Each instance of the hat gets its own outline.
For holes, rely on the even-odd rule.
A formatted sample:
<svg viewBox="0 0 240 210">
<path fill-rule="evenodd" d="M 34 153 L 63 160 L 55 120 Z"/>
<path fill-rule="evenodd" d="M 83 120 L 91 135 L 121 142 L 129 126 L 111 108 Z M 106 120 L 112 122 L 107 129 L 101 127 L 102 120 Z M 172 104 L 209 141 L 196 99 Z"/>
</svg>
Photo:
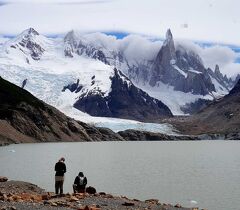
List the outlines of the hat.
<svg viewBox="0 0 240 210">
<path fill-rule="evenodd" d="M 59 161 L 63 161 L 64 163 L 65 159 L 64 156 L 63 158 L 62 156 Z"/>
</svg>

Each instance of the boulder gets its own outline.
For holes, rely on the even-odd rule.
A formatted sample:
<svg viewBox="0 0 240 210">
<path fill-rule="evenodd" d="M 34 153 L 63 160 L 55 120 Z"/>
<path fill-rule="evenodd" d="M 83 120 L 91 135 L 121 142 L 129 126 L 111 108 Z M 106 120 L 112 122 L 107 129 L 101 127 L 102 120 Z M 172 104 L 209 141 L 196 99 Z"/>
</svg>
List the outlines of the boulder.
<svg viewBox="0 0 240 210">
<path fill-rule="evenodd" d="M 0 176 L 0 182 L 4 182 L 8 181 L 8 178 L 6 177 Z"/>
<path fill-rule="evenodd" d="M 95 194 L 96 193 L 96 189 L 94 187 L 90 186 L 86 188 L 86 193 L 91 194 Z"/>
</svg>

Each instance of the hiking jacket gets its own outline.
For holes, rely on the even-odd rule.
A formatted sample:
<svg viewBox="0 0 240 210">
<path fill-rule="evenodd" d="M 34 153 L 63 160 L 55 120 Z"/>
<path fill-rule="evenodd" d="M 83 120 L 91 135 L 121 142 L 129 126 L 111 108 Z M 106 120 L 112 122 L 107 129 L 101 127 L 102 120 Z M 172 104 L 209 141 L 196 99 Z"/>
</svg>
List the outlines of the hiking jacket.
<svg viewBox="0 0 240 210">
<path fill-rule="evenodd" d="M 55 165 L 55 169 L 56 173 L 55 176 L 64 176 L 64 173 L 66 173 L 66 167 L 65 163 L 61 162 L 57 162 Z"/>
</svg>

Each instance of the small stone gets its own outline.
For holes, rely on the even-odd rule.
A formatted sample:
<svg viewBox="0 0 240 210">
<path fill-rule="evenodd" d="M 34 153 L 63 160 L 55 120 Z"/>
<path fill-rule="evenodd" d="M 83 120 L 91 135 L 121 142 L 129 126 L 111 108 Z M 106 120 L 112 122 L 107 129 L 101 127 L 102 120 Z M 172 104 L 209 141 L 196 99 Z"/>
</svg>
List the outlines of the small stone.
<svg viewBox="0 0 240 210">
<path fill-rule="evenodd" d="M 179 204 L 177 204 L 173 207 L 177 208 L 181 208 L 183 207 Z"/>
<path fill-rule="evenodd" d="M 88 206 L 86 205 L 87 206 L 80 207 L 76 210 L 90 210 Z"/>
<path fill-rule="evenodd" d="M 3 201 L 7 201 L 8 198 L 6 194 L 2 194 L 4 195 L 1 197 L 3 197 Z"/>
<path fill-rule="evenodd" d="M 157 204 L 159 203 L 159 200 L 157 199 L 149 199 L 144 201 L 146 202 L 144 203 Z"/>
<path fill-rule="evenodd" d="M 74 196 L 71 196 L 69 200 L 71 202 L 75 202 L 79 200 L 79 199 Z"/>
<path fill-rule="evenodd" d="M 126 206 L 134 206 L 135 204 L 131 202 L 125 202 L 121 205 Z"/>
<path fill-rule="evenodd" d="M 42 200 L 48 200 L 52 197 L 48 194 L 44 194 L 43 196 L 42 194 Z"/>
<path fill-rule="evenodd" d="M 104 192 L 99 192 L 99 195 L 106 195 L 106 193 Z"/>
<path fill-rule="evenodd" d="M 12 206 L 11 205 L 10 210 L 16 210 L 18 209 L 14 206 Z"/>
<path fill-rule="evenodd" d="M 34 201 L 39 201 L 37 202 L 42 201 L 42 196 L 38 195 L 31 195 L 31 199 Z"/>
<path fill-rule="evenodd" d="M 90 210 L 101 210 L 101 208 L 94 207 L 90 207 Z"/>
<path fill-rule="evenodd" d="M 52 206 L 56 206 L 54 207 L 58 206 L 57 203 L 53 202 L 50 202 L 48 203 Z"/>
<path fill-rule="evenodd" d="M 9 202 L 15 201 L 14 200 L 12 196 L 10 197 L 8 197 L 7 200 Z"/>
<path fill-rule="evenodd" d="M 12 197 L 14 201 L 19 201 L 21 198 L 21 196 L 15 195 L 12 196 Z"/>
<path fill-rule="evenodd" d="M 108 198 L 114 198 L 114 196 L 110 194 L 106 194 L 105 197 Z"/>
</svg>

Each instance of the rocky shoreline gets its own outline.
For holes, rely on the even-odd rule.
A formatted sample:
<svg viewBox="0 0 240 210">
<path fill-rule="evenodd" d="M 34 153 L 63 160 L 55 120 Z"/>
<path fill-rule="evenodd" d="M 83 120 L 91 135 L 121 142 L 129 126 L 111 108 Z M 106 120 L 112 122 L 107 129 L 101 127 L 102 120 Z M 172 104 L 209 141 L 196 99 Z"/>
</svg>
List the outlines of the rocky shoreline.
<svg viewBox="0 0 240 210">
<path fill-rule="evenodd" d="M 162 203 L 157 199 L 150 199 L 143 201 L 136 199 L 130 199 L 124 196 L 114 196 L 110 194 L 103 192 L 96 192 L 89 190 L 88 193 L 77 193 L 73 194 L 69 193 L 65 194 L 62 196 L 57 196 L 53 193 L 47 192 L 36 185 L 30 183 L 19 181 L 7 181 L 7 177 L 0 177 L 0 210 L 30 210 L 34 209 L 49 210 L 68 210 L 72 209 L 83 210 L 125 210 L 129 209 L 134 210 L 146 210 L 150 209 L 155 210 L 198 210 L 198 208 L 185 208 L 178 204 L 174 205 Z"/>
</svg>

